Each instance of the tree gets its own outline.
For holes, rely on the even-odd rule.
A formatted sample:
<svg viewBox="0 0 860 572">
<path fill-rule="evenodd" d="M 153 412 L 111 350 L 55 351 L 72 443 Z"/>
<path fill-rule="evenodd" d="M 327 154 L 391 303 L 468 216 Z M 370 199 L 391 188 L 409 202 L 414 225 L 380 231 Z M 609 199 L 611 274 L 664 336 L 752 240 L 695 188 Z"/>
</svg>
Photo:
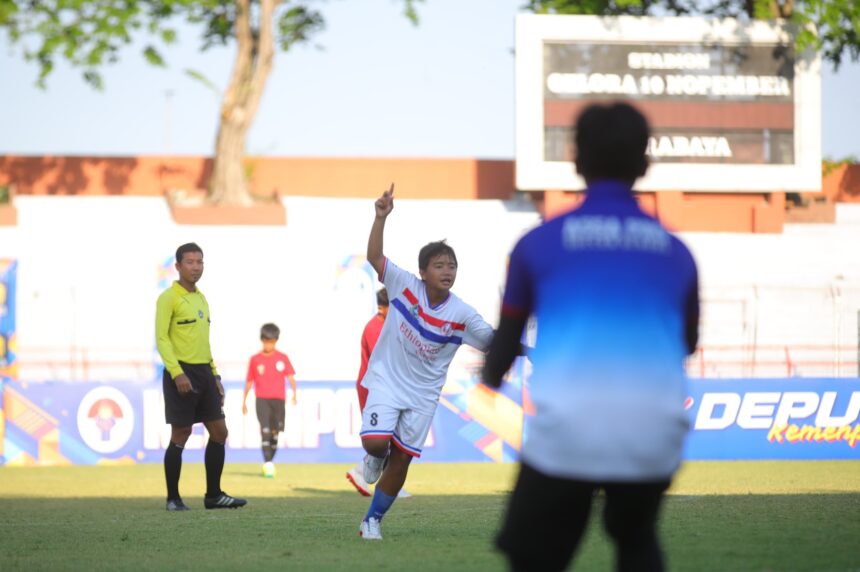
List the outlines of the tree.
<svg viewBox="0 0 860 572">
<path fill-rule="evenodd" d="M 811 47 L 820 52 L 824 60 L 829 61 L 837 70 L 846 54 L 854 61 L 860 60 L 860 2 L 854 0 L 622 0 L 528 0 L 525 8 L 534 12 L 548 14 L 643 15 L 663 15 L 667 13 L 675 15 L 699 15 L 745 19 L 784 19 L 798 30 L 796 41 L 799 51 Z"/>
<path fill-rule="evenodd" d="M 130 44 L 136 34 L 145 34 L 153 41 L 142 50 L 146 60 L 157 67 L 166 65 L 156 44 L 168 45 L 177 42 L 176 25 L 183 20 L 203 28 L 201 50 L 236 42 L 235 63 L 221 104 L 220 121 L 216 142 L 212 177 L 209 188 L 209 201 L 218 204 L 247 204 L 251 202 L 243 167 L 243 160 L 246 137 L 254 119 L 272 67 L 276 48 L 287 51 L 293 46 L 307 41 L 325 25 L 321 11 L 308 7 L 311 0 L 0 0 L 0 28 L 6 29 L 12 42 L 22 45 L 25 58 L 39 64 L 38 86 L 44 87 L 57 61 L 64 60 L 82 69 L 83 79 L 95 88 L 103 89 L 103 80 L 99 70 L 105 65 L 118 62 L 122 48 Z M 417 24 L 416 3 L 423 0 L 402 0 L 406 17 Z"/>
</svg>

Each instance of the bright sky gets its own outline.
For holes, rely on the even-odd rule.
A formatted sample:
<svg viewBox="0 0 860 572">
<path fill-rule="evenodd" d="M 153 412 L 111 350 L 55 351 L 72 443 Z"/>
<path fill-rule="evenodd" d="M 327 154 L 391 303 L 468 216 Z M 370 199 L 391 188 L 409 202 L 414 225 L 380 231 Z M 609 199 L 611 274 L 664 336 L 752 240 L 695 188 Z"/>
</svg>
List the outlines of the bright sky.
<svg viewBox="0 0 860 572">
<path fill-rule="evenodd" d="M 300 46 L 288 53 L 279 53 L 246 148 L 250 154 L 304 156 L 429 157 L 466 157 L 511 159 L 514 155 L 514 18 L 524 0 L 428 0 L 419 6 L 421 23 L 415 28 L 403 17 L 398 0 L 351 0 L 320 3 L 327 20 L 326 30 L 315 37 L 315 46 Z M 171 154 L 210 155 L 213 147 L 220 96 L 184 73 L 187 68 L 199 71 L 220 89 L 226 85 L 233 57 L 232 47 L 200 53 L 196 28 L 182 28 L 179 43 L 166 52 L 167 70 L 146 65 L 138 49 L 125 50 L 119 64 L 105 69 L 106 90 L 97 93 L 81 81 L 80 72 L 61 64 L 50 77 L 45 92 L 34 87 L 38 67 L 24 62 L 20 51 L 0 35 L 0 154 L 144 155 Z M 847 63 L 836 73 L 825 63 L 822 80 L 823 156 L 837 158 L 860 154 L 860 63 Z"/>
</svg>

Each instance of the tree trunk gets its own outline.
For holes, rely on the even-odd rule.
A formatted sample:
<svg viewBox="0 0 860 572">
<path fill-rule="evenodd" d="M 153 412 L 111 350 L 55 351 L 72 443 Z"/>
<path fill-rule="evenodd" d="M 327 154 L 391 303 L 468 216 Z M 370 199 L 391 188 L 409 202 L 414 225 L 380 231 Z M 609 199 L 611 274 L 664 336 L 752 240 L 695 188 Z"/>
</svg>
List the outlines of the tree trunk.
<svg viewBox="0 0 860 572">
<path fill-rule="evenodd" d="M 233 205 L 249 205 L 253 201 L 248 189 L 243 160 L 247 133 L 257 112 L 266 83 L 272 68 L 274 53 L 273 25 L 274 11 L 280 0 L 261 0 L 258 29 L 255 35 L 252 23 L 250 0 L 238 0 L 236 24 L 237 54 L 229 85 L 225 93 L 221 109 L 220 121 L 216 143 L 212 177 L 209 192 L 209 201 L 214 204 Z"/>
<path fill-rule="evenodd" d="M 769 17 L 774 19 L 778 18 L 787 19 L 791 17 L 793 10 L 794 0 L 769 0 L 767 4 Z"/>
</svg>

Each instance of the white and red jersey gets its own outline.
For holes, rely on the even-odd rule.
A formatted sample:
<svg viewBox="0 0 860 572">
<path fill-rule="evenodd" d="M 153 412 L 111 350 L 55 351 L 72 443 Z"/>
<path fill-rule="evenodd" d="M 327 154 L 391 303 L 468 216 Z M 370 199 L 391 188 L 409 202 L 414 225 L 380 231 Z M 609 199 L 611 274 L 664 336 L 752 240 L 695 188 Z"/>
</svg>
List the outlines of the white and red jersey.
<svg viewBox="0 0 860 572">
<path fill-rule="evenodd" d="M 487 350 L 493 335 L 493 328 L 472 308 L 451 292 L 445 301 L 434 307 L 428 303 L 424 282 L 386 259 L 380 278 L 387 290 L 390 301 L 389 311 L 376 346 L 371 356 L 367 372 L 361 383 L 370 390 L 378 388 L 398 397 L 404 407 L 433 414 L 446 378 L 448 368 L 457 350 L 464 343 L 483 351 Z"/>
<path fill-rule="evenodd" d="M 276 350 L 269 354 L 260 352 L 250 358 L 246 381 L 253 381 L 256 398 L 285 400 L 286 396 L 285 387 L 287 376 L 296 374 L 287 355 Z"/>
</svg>

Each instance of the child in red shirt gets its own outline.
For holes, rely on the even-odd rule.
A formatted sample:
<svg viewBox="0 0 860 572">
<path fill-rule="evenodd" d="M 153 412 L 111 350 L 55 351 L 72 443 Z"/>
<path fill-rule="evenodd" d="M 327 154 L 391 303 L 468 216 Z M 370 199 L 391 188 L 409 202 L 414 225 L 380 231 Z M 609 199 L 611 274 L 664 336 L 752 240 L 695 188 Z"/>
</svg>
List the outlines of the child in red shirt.
<svg viewBox="0 0 860 572">
<path fill-rule="evenodd" d="M 295 372 L 287 355 L 278 351 L 275 347 L 281 330 L 274 324 L 268 323 L 262 326 L 261 333 L 262 351 L 251 357 L 244 390 L 242 408 L 243 415 L 247 413 L 246 400 L 252 386 L 255 388 L 257 417 L 261 427 L 261 443 L 264 460 L 263 475 L 272 479 L 276 473 L 273 461 L 278 446 L 278 434 L 284 429 L 286 395 L 285 386 L 285 379 L 289 382 L 292 392 L 292 405 L 297 404 Z"/>
</svg>

